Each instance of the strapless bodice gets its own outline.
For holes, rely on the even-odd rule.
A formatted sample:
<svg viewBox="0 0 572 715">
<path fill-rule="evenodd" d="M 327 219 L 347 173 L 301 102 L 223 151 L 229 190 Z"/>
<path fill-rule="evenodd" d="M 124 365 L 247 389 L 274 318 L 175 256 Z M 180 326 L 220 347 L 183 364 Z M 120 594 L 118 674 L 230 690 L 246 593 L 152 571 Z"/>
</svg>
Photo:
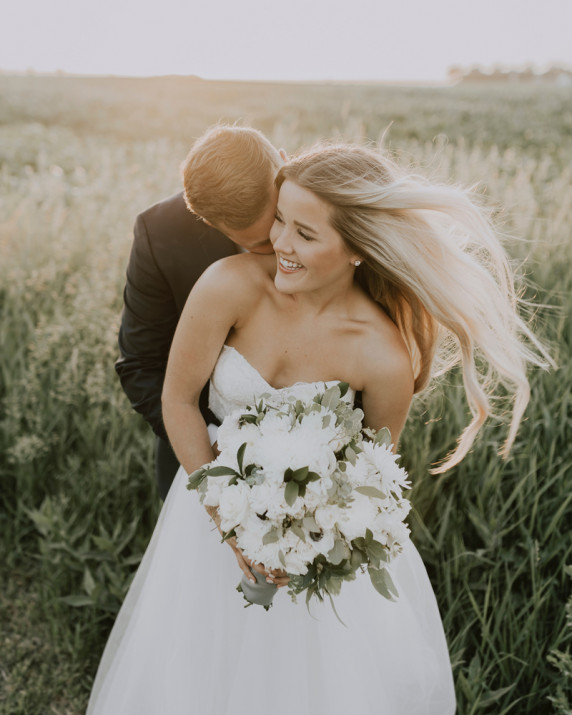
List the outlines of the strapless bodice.
<svg viewBox="0 0 572 715">
<path fill-rule="evenodd" d="M 243 408 L 247 405 L 251 405 L 262 395 L 268 395 L 269 399 L 279 401 L 288 400 L 292 395 L 297 399 L 307 400 L 312 399 L 315 394 L 338 382 L 337 380 L 309 382 L 298 382 L 290 386 L 279 388 L 272 387 L 241 353 L 231 346 L 224 345 L 218 359 L 210 379 L 209 392 L 209 407 L 219 420 L 235 410 Z M 349 389 L 344 397 L 351 404 L 355 396 L 354 390 Z"/>
</svg>

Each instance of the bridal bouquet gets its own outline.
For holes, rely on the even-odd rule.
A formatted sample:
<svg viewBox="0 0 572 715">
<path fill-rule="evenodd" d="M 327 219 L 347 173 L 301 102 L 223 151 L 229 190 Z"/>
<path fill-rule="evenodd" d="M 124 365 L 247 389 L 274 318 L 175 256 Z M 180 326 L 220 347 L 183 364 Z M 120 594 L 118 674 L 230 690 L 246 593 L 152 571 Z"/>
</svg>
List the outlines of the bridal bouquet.
<svg viewBox="0 0 572 715">
<path fill-rule="evenodd" d="M 397 592 L 385 565 L 400 552 L 410 532 L 404 522 L 410 508 L 409 501 L 401 494 L 409 485 L 406 472 L 396 464 L 397 457 L 391 452 L 389 431 L 385 428 L 377 432 L 362 427 L 363 411 L 352 407 L 344 398 L 348 389 L 347 383 L 338 383 L 330 387 L 319 383 L 296 385 L 296 390 L 279 396 L 262 395 L 257 403 L 235 412 L 225 418 L 218 431 L 219 457 L 189 475 L 188 489 L 197 489 L 203 505 L 218 508 L 223 539 L 234 536 L 245 557 L 270 569 L 284 569 L 290 577 L 288 589 L 293 599 L 305 590 L 307 604 L 313 595 L 320 600 L 339 593 L 343 582 L 355 579 L 357 570 L 367 570 L 375 589 L 386 598 L 393 599 Z M 269 607 L 276 587 L 261 580 L 254 586 L 245 576 L 238 587 L 248 601 Z"/>
</svg>

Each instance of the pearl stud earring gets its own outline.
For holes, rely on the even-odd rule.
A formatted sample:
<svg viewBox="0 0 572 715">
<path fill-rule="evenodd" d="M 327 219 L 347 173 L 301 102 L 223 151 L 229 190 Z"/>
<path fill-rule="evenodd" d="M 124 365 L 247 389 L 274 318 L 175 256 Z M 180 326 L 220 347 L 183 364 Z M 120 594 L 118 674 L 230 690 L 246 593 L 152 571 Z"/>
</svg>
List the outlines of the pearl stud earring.
<svg viewBox="0 0 572 715">
<path fill-rule="evenodd" d="M 358 260 L 354 261 L 354 266 L 357 267 L 361 264 L 361 260 Z"/>
</svg>

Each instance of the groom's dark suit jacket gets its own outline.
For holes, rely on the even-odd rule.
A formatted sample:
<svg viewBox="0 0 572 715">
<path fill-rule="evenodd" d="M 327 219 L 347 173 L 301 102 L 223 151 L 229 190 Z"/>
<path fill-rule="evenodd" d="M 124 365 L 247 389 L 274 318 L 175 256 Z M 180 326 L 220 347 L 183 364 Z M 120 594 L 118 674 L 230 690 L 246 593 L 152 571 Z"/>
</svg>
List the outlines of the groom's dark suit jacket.
<svg viewBox="0 0 572 715">
<path fill-rule="evenodd" d="M 128 264 L 122 317 L 119 338 L 120 357 L 115 366 L 123 388 L 135 410 L 143 416 L 157 435 L 167 440 L 161 409 L 161 394 L 169 351 L 174 333 L 187 297 L 194 284 L 207 267 L 218 259 L 236 253 L 236 246 L 228 238 L 193 215 L 186 206 L 181 192 L 152 206 L 137 217 L 134 229 L 134 239 Z M 201 396 L 201 411 L 209 420 L 206 388 Z"/>
</svg>

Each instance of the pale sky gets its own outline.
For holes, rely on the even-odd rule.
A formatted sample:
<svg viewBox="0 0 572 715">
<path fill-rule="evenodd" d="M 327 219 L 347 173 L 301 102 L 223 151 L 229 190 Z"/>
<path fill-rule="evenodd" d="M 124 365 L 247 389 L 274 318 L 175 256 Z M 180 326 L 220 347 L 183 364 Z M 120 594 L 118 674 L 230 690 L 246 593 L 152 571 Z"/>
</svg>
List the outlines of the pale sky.
<svg viewBox="0 0 572 715">
<path fill-rule="evenodd" d="M 552 62 L 572 66 L 572 0 L 373 0 L 155 0 L 15 0 L 5 1 L 0 22 L 0 70 L 23 70 L 30 68 L 43 72 L 62 70 L 72 73 L 145 76 L 166 74 L 195 75 L 210 79 L 327 80 L 407 80 L 438 81 L 446 78 L 447 68 L 454 64 L 491 66 L 496 63 L 512 66 L 532 63 L 541 69 Z"/>
</svg>

